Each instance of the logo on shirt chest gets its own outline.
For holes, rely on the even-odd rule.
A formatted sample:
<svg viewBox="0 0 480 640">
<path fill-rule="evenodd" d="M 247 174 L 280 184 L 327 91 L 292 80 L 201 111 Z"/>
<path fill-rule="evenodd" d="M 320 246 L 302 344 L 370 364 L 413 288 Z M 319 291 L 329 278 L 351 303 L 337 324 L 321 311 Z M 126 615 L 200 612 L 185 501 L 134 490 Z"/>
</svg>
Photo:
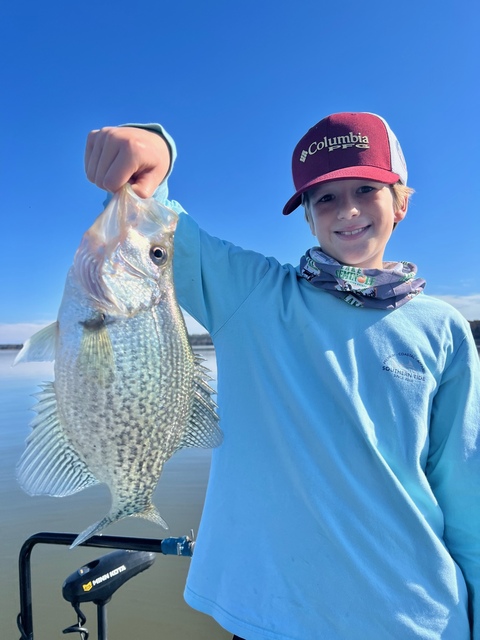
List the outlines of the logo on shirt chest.
<svg viewBox="0 0 480 640">
<path fill-rule="evenodd" d="M 399 352 L 396 354 L 392 354 L 383 359 L 382 370 L 393 377 L 409 382 L 424 382 L 426 379 L 426 370 L 424 366 L 414 354 L 407 352 Z"/>
</svg>

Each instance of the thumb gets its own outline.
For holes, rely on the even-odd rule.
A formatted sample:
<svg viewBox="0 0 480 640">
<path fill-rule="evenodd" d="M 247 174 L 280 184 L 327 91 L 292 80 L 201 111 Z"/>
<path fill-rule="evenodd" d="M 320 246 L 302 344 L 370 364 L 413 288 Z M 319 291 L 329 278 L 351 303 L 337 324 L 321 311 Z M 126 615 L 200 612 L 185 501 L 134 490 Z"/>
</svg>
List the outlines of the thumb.
<svg viewBox="0 0 480 640">
<path fill-rule="evenodd" d="M 148 198 L 152 196 L 162 180 L 153 172 L 144 172 L 140 174 L 132 176 L 129 181 L 134 192 L 141 198 Z"/>
</svg>

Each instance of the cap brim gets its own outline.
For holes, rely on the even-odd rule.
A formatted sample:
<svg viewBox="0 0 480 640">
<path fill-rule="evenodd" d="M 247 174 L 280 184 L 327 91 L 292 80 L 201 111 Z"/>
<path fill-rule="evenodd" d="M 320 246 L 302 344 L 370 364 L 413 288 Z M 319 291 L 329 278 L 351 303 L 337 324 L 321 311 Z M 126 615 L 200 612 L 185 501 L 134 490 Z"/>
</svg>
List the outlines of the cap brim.
<svg viewBox="0 0 480 640">
<path fill-rule="evenodd" d="M 399 174 L 381 168 L 368 166 L 357 166 L 337 170 L 323 175 L 308 183 L 295 193 L 288 201 L 283 209 L 283 215 L 288 215 L 294 211 L 297 207 L 301 205 L 301 197 L 304 192 L 317 185 L 325 182 L 342 179 L 367 179 L 380 182 L 387 184 L 396 184 L 400 179 Z"/>
</svg>

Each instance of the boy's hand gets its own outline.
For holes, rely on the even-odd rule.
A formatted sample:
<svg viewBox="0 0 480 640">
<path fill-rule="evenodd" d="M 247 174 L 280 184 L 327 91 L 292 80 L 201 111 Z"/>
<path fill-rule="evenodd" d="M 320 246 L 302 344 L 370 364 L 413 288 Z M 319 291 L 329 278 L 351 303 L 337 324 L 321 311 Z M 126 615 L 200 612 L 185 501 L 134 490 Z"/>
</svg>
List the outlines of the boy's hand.
<svg viewBox="0 0 480 640">
<path fill-rule="evenodd" d="M 88 179 L 102 189 L 113 192 L 118 190 L 129 181 L 138 197 L 146 198 L 151 196 L 167 174 L 170 167 L 170 153 L 168 145 L 160 135 L 152 131 L 133 127 L 106 127 L 99 130 L 91 131 L 87 139 L 85 155 L 85 169 Z"/>
</svg>

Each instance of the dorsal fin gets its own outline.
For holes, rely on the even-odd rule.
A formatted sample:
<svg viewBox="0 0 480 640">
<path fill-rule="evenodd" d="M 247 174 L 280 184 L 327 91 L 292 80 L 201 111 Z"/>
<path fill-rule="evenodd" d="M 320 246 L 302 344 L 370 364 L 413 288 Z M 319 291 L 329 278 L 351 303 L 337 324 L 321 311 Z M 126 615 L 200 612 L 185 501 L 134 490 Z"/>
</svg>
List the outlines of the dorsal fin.
<svg viewBox="0 0 480 640">
<path fill-rule="evenodd" d="M 192 447 L 211 448 L 219 446 L 223 440 L 223 434 L 218 425 L 219 418 L 216 412 L 217 406 L 212 397 L 216 391 L 209 386 L 208 381 L 212 379 L 208 374 L 208 370 L 200 364 L 204 359 L 195 355 L 194 397 L 190 420 L 182 440 L 178 448 Z"/>
</svg>

